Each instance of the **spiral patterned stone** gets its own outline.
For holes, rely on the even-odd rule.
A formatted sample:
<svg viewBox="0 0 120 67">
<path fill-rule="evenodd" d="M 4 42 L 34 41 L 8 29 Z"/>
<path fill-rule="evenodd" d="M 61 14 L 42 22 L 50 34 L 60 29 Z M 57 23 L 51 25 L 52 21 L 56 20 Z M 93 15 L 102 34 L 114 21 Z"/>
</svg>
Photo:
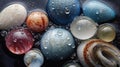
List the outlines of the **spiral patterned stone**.
<svg viewBox="0 0 120 67">
<path fill-rule="evenodd" d="M 77 49 L 77 54 L 81 63 L 82 63 L 84 67 L 119 67 L 120 65 L 120 53 L 119 49 L 118 49 L 114 46 L 108 43 L 98 39 L 90 39 L 92 40 L 85 41 L 80 44 Z"/>
<path fill-rule="evenodd" d="M 56 28 L 54 29 L 48 30 L 43 36 L 41 40 L 41 42 L 40 47 L 42 52 L 48 61 L 49 60 L 58 61 L 66 58 L 70 56 L 74 51 L 75 45 L 74 40 L 72 36 L 67 30 L 60 28 Z"/>
</svg>

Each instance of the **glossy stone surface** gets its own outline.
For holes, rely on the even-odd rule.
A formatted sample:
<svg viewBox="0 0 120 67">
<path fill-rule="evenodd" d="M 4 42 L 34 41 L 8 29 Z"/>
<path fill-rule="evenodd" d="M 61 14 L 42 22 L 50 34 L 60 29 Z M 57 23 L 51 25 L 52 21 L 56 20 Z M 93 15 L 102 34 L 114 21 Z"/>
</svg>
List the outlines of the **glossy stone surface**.
<svg viewBox="0 0 120 67">
<path fill-rule="evenodd" d="M 73 35 L 75 37 L 81 40 L 85 40 L 88 39 L 92 37 L 96 34 L 97 30 L 97 24 L 91 19 L 85 16 L 81 16 L 76 18 L 75 18 L 73 22 L 71 23 L 70 28 L 71 32 Z"/>
<path fill-rule="evenodd" d="M 81 12 L 80 8 L 80 4 L 79 0 L 48 0 L 47 6 L 47 10 L 46 10 L 51 20 L 56 24 L 61 25 L 65 25 L 71 23 L 73 19 L 77 16 L 79 16 Z"/>
<path fill-rule="evenodd" d="M 27 52 L 24 57 L 24 62 L 27 67 L 41 67 L 44 61 L 44 58 L 40 50 L 36 48 L 37 49 L 33 49 Z"/>
<path fill-rule="evenodd" d="M 60 28 L 56 28 L 54 29 L 48 30 L 43 36 L 41 40 L 41 42 L 40 47 L 42 52 L 46 58 L 46 59 L 56 61 L 64 59 L 70 56 L 74 51 L 75 45 L 74 40 L 72 36 L 67 30 Z"/>
<path fill-rule="evenodd" d="M 109 6 L 108 5 L 103 3 L 99 1 L 86 1 L 83 5 L 83 11 L 84 15 L 89 17 L 93 19 L 95 21 L 99 23 L 105 22 L 106 21 L 111 20 L 115 18 L 115 13 L 114 9 L 113 9 Z"/>
<path fill-rule="evenodd" d="M 15 29 L 17 30 L 13 30 L 9 32 L 5 38 L 6 45 L 9 50 L 10 51 L 15 54 L 19 54 L 17 55 L 22 54 L 23 54 L 30 50 L 32 48 L 34 41 L 33 43 L 34 40 L 32 35 L 31 32 L 30 32 L 26 29 Z"/>
<path fill-rule="evenodd" d="M 27 11 L 25 7 L 21 4 L 12 4 L 8 6 L 1 11 L 0 16 L 0 29 L 8 29 L 12 27 L 19 26 L 22 24 L 23 24 L 23 23 L 25 20 L 27 15 Z"/>
<path fill-rule="evenodd" d="M 37 32 L 41 32 L 45 30 L 47 28 L 49 20 L 48 19 L 47 15 L 43 12 L 41 11 L 42 12 L 38 11 L 37 11 L 30 13 L 30 14 L 27 19 L 26 22 L 26 23 L 28 27 L 29 28 L 33 31 Z"/>
<path fill-rule="evenodd" d="M 109 42 L 113 41 L 115 39 L 116 35 L 116 31 L 114 27 L 115 26 L 110 25 L 112 24 L 106 23 L 101 25 L 100 25 L 98 29 L 97 36 L 98 38 L 104 41 Z"/>
</svg>

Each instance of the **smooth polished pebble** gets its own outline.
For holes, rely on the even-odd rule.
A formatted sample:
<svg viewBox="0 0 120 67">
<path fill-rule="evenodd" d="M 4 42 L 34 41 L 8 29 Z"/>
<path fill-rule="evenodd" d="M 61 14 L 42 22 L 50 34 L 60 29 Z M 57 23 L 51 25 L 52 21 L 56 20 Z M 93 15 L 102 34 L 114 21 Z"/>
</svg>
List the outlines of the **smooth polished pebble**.
<svg viewBox="0 0 120 67">
<path fill-rule="evenodd" d="M 74 40 L 71 34 L 71 33 L 64 29 L 60 28 L 56 28 L 54 29 L 48 30 L 43 36 L 41 40 L 41 44 L 40 45 L 41 51 L 44 55 L 47 60 L 57 61 L 62 60 L 68 57 L 74 52 L 75 46 Z"/>
<path fill-rule="evenodd" d="M 82 16 L 75 18 L 73 22 L 72 22 L 70 26 L 70 30 L 74 37 L 75 37 L 81 40 L 85 40 L 90 38 L 94 36 L 96 34 L 97 30 L 97 23 L 96 23 L 91 19 L 85 16 Z"/>
<path fill-rule="evenodd" d="M 27 11 L 25 7 L 21 4 L 12 4 L 8 6 L 1 11 L 0 16 L 0 29 L 8 29 L 12 27 L 19 26 L 22 24 L 23 24 L 23 23 L 25 20 L 27 15 Z"/>
<path fill-rule="evenodd" d="M 44 12 L 40 11 L 33 11 L 35 12 L 31 12 L 29 16 L 27 18 L 26 23 L 28 28 L 35 32 L 42 32 L 47 28 L 48 24 L 49 21 L 47 16 Z"/>
<path fill-rule="evenodd" d="M 60 25 L 66 25 L 72 22 L 75 17 L 80 15 L 81 11 L 80 9 L 81 7 L 79 0 L 48 0 L 47 6 L 46 10 L 49 16 L 49 17 L 53 22 L 54 23 Z"/>
<path fill-rule="evenodd" d="M 24 57 L 24 62 L 27 67 L 41 67 L 43 65 L 44 59 L 44 58 L 40 50 L 36 48 L 35 48 L 31 50 L 26 53 Z"/>
<path fill-rule="evenodd" d="M 105 24 L 101 24 L 98 29 L 97 36 L 98 38 L 104 41 L 109 42 L 113 41 L 115 39 L 116 35 L 116 31 L 114 27 L 115 26 L 110 25 L 112 24 L 106 23 Z"/>
<path fill-rule="evenodd" d="M 102 23 L 106 21 L 111 20 L 115 18 L 115 13 L 114 9 L 113 9 L 109 6 L 108 5 L 103 3 L 99 1 L 86 1 L 83 5 L 82 9 L 83 7 L 83 12 L 85 16 L 87 16 L 91 18 L 98 23 Z"/>
</svg>

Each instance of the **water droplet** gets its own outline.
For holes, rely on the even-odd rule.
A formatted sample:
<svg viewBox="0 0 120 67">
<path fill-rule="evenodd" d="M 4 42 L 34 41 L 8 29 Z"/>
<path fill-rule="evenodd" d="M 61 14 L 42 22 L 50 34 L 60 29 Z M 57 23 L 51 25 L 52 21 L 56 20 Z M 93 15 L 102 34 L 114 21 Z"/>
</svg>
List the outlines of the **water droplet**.
<svg viewBox="0 0 120 67">
<path fill-rule="evenodd" d="M 74 3 L 73 6 L 76 6 Z"/>
<path fill-rule="evenodd" d="M 71 46 L 73 44 L 68 44 L 68 46 Z"/>
<path fill-rule="evenodd" d="M 44 47 L 44 49 L 47 49 L 47 47 Z"/>
<path fill-rule="evenodd" d="M 17 42 L 17 39 L 14 39 L 13 42 Z"/>
<path fill-rule="evenodd" d="M 63 32 L 61 31 L 59 31 L 57 32 L 59 36 L 62 36 Z"/>
<path fill-rule="evenodd" d="M 72 46 L 72 48 L 75 48 L 75 46 Z"/>
<path fill-rule="evenodd" d="M 68 40 L 70 40 L 69 36 L 67 39 Z"/>
<path fill-rule="evenodd" d="M 55 8 L 52 8 L 53 11 Z"/>
<path fill-rule="evenodd" d="M 81 26 L 77 26 L 79 27 L 76 29 L 81 30 Z"/>
<path fill-rule="evenodd" d="M 67 8 L 69 7 L 65 7 L 65 14 L 70 14 L 70 10 Z"/>
<path fill-rule="evenodd" d="M 97 10 L 96 14 L 98 15 L 99 13 Z"/>
<path fill-rule="evenodd" d="M 54 2 L 51 3 L 54 4 Z"/>
</svg>

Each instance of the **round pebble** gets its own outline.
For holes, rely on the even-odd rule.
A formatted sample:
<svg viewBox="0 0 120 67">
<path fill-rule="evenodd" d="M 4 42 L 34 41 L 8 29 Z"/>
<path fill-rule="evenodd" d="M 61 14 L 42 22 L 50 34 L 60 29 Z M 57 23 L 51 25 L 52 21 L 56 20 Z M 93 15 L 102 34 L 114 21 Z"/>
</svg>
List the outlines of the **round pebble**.
<svg viewBox="0 0 120 67">
<path fill-rule="evenodd" d="M 70 24 L 70 29 L 74 37 L 75 37 L 81 40 L 85 40 L 90 38 L 94 36 L 96 34 L 97 30 L 97 25 L 93 20 L 89 18 L 84 16 L 80 16 L 80 17 L 75 18 L 71 25 Z"/>
<path fill-rule="evenodd" d="M 70 56 L 74 51 L 75 45 L 74 40 L 72 36 L 67 30 L 60 28 L 54 28 L 56 29 L 49 30 L 44 34 L 41 40 L 40 48 L 41 48 L 42 53 L 43 53 L 47 60 L 51 60 L 56 61 L 62 60 Z"/>
<path fill-rule="evenodd" d="M 115 17 L 115 12 L 111 7 L 106 4 L 102 3 L 103 2 L 92 0 L 94 1 L 87 1 L 84 3 L 82 9 L 83 7 L 83 12 L 85 16 L 87 16 L 91 18 L 98 23 L 102 23 L 107 21 L 110 20 L 114 19 Z"/>
<path fill-rule="evenodd" d="M 72 22 L 75 17 L 80 15 L 81 12 L 80 7 L 81 7 L 80 4 L 79 0 L 48 0 L 47 7 L 47 9 L 46 10 L 50 18 L 53 22 L 54 23 L 60 25 L 66 25 Z"/>
<path fill-rule="evenodd" d="M 106 24 L 101 24 L 98 29 L 97 36 L 98 38 L 104 41 L 109 42 L 113 41 L 114 40 L 116 36 L 116 32 L 114 27 L 110 24 L 108 23 L 104 23 Z"/>
<path fill-rule="evenodd" d="M 33 49 L 27 52 L 24 57 L 24 62 L 27 67 L 41 67 L 44 61 L 44 58 L 42 54 L 39 49 L 35 48 L 36 49 Z"/>
<path fill-rule="evenodd" d="M 27 11 L 25 7 L 21 4 L 12 4 L 8 6 L 1 11 L 0 16 L 0 29 L 8 29 L 12 27 L 19 26 L 22 24 L 23 24 L 23 23 L 25 20 L 27 15 Z"/>
<path fill-rule="evenodd" d="M 37 32 L 41 32 L 45 30 L 47 28 L 49 20 L 48 19 L 47 15 L 43 12 L 42 11 L 40 12 L 34 12 L 30 13 L 30 14 L 27 19 L 26 22 L 26 23 L 28 27 L 29 28 L 33 31 Z"/>
<path fill-rule="evenodd" d="M 15 29 L 17 30 L 13 30 L 9 32 L 5 38 L 6 45 L 9 50 L 10 51 L 14 54 L 19 54 L 17 55 L 22 54 L 23 54 L 30 50 L 32 47 L 34 42 L 32 41 L 34 40 L 32 34 L 26 29 Z"/>
</svg>

